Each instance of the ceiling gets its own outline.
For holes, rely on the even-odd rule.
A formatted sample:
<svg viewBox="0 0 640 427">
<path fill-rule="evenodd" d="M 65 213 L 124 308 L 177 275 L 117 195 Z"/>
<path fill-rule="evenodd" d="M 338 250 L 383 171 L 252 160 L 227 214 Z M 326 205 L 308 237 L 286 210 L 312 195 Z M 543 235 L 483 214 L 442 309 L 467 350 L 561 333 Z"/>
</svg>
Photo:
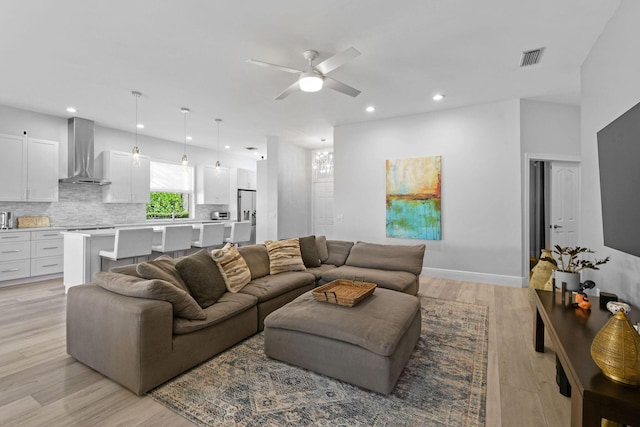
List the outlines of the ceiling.
<svg viewBox="0 0 640 427">
<path fill-rule="evenodd" d="M 549 0 L 527 1 L 499 0 L 327 0 L 319 1 L 283 0 L 197 0 L 181 1 L 133 0 L 4 0 L 0 2 L 0 104 L 63 117 L 80 116 L 107 127 L 135 131 L 135 100 L 130 91 L 140 91 L 139 119 L 146 127 L 139 133 L 183 143 L 184 125 L 180 107 L 189 107 L 188 132 L 194 139 L 188 143 L 216 148 L 216 118 L 223 118 L 220 130 L 221 145 L 231 144 L 231 151 L 248 154 L 244 147 L 253 146 L 264 152 L 267 135 L 310 148 L 332 144 L 333 126 L 514 98 L 527 98 L 577 104 L 579 99 L 579 68 L 620 1 L 600 0 Z M 304 67 L 303 50 L 318 50 L 318 62 L 353 45 L 362 54 L 329 75 L 362 91 L 356 99 L 327 89 L 317 93 L 295 93 L 278 102 L 274 98 L 297 79 L 295 75 L 246 63 L 251 58 L 298 68 Z M 519 68 L 522 51 L 545 47 L 540 64 Z M 436 93 L 447 94 L 444 100 L 436 103 L 430 98 Z M 77 107 L 77 114 L 66 113 L 67 106 Z M 369 104 L 376 107 L 374 114 L 364 111 Z"/>
</svg>

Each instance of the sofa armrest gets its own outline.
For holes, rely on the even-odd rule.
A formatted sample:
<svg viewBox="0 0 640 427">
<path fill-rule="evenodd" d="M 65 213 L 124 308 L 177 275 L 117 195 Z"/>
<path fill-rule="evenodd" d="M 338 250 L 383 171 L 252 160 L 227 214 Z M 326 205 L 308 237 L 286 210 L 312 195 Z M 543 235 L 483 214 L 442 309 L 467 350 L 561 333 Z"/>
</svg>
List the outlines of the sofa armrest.
<svg viewBox="0 0 640 427">
<path fill-rule="evenodd" d="M 145 381 L 143 365 L 153 365 L 171 353 L 172 343 L 173 312 L 170 302 L 124 296 L 106 290 L 94 284 L 87 284 L 70 288 L 67 297 L 67 352 L 76 359 L 140 395 L 143 391 Z"/>
</svg>

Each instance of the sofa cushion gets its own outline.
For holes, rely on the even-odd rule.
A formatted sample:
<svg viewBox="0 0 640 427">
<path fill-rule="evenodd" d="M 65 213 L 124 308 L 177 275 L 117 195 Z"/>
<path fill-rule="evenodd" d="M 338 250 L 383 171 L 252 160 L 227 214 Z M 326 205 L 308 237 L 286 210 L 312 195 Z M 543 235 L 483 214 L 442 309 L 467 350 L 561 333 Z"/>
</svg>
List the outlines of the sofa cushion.
<svg viewBox="0 0 640 427">
<path fill-rule="evenodd" d="M 353 245 L 353 242 L 336 240 L 326 240 L 329 257 L 322 262 L 328 264 L 338 266 L 342 266 L 345 262 L 348 256 Z"/>
<path fill-rule="evenodd" d="M 254 279 L 268 275 L 270 271 L 269 266 L 269 255 L 265 245 L 263 244 L 257 244 L 253 245 L 238 247 L 238 251 L 242 257 L 243 257 L 249 268 L 251 273 L 251 279 Z"/>
<path fill-rule="evenodd" d="M 206 315 L 202 309 L 192 297 L 185 291 L 166 281 L 158 279 L 147 280 L 128 275 L 108 272 L 96 272 L 94 276 L 95 283 L 101 287 L 112 292 L 131 297 L 143 298 L 167 301 L 172 305 L 174 316 L 194 320 L 199 320 L 206 319 Z"/>
<path fill-rule="evenodd" d="M 267 240 L 265 243 L 269 256 L 270 268 L 270 274 L 273 275 L 284 272 L 291 271 L 304 271 L 305 269 L 300 250 L 299 240 L 296 238 L 292 238 L 278 241 Z"/>
<path fill-rule="evenodd" d="M 194 254 L 183 258 L 178 261 L 175 266 L 188 288 L 192 296 L 202 308 L 207 308 L 216 302 L 226 291 L 225 281 L 220 272 L 209 251 L 203 249 Z"/>
<path fill-rule="evenodd" d="M 252 295 L 258 298 L 258 302 L 269 300 L 290 291 L 298 288 L 315 284 L 315 277 L 305 272 L 284 272 L 279 274 L 267 276 L 253 280 L 240 291 L 243 293 Z"/>
<path fill-rule="evenodd" d="M 322 263 L 325 263 L 329 256 L 328 250 L 327 247 L 327 241 L 326 236 L 322 235 L 324 236 L 317 236 L 316 239 L 316 245 L 319 256 Z"/>
<path fill-rule="evenodd" d="M 251 279 L 251 273 L 245 261 L 236 248 L 228 243 L 221 249 L 216 249 L 212 251 L 212 256 L 218 267 L 224 279 L 226 287 L 229 292 L 237 292 L 245 286 Z"/>
<path fill-rule="evenodd" d="M 116 266 L 109 269 L 109 272 L 124 274 L 136 277 L 138 277 L 143 278 L 137 272 L 137 264 L 127 264 L 129 265 L 120 266 Z"/>
<path fill-rule="evenodd" d="M 233 293 L 227 292 L 219 298 L 216 303 L 203 310 L 207 318 L 200 320 L 189 320 L 181 318 L 175 318 L 173 324 L 173 334 L 185 334 L 199 330 L 222 322 L 256 305 L 257 299 L 251 295 L 238 293 Z"/>
<path fill-rule="evenodd" d="M 329 270 L 322 274 L 322 282 L 325 283 L 338 279 L 343 279 L 352 280 L 356 278 L 376 284 L 380 287 L 394 290 L 414 295 L 416 295 L 418 290 L 418 277 L 412 273 L 404 271 L 383 270 L 379 269 L 366 268 L 343 265 L 339 267 Z"/>
<path fill-rule="evenodd" d="M 318 267 L 308 268 L 307 267 L 306 272 L 313 274 L 315 276 L 316 280 L 320 279 L 323 274 L 328 271 L 337 267 L 335 265 L 327 264 L 322 264 Z"/>
<path fill-rule="evenodd" d="M 345 264 L 350 266 L 368 268 L 411 272 L 415 275 L 420 275 L 422 271 L 425 248 L 425 244 L 413 245 L 388 245 L 368 243 L 358 241 L 351 249 Z"/>
<path fill-rule="evenodd" d="M 173 258 L 166 256 L 159 256 L 157 259 L 141 263 L 136 266 L 136 270 L 139 276 L 146 279 L 157 279 L 166 281 L 187 292 L 189 292 L 188 288 L 179 273 L 175 267 L 175 261 Z"/>
<path fill-rule="evenodd" d="M 316 244 L 316 238 L 313 234 L 312 236 L 301 237 L 297 240 L 299 240 L 300 250 L 303 262 L 306 268 L 319 267 L 321 263 Z"/>
</svg>

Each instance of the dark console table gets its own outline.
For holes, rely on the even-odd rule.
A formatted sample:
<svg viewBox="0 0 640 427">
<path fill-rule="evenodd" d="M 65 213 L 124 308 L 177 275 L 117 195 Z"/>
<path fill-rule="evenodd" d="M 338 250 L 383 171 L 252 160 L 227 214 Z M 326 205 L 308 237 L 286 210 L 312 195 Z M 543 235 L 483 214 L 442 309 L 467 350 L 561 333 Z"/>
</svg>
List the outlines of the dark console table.
<svg viewBox="0 0 640 427">
<path fill-rule="evenodd" d="M 536 307 L 534 327 L 534 344 L 536 352 L 544 352 L 545 327 L 553 342 L 557 355 L 571 386 L 571 427 L 600 427 L 602 418 L 633 426 L 640 426 L 640 388 L 618 384 L 606 378 L 591 358 L 590 349 L 594 337 L 611 316 L 609 312 L 599 309 L 599 299 L 591 296 L 592 308 L 589 312 L 572 308 L 569 303 L 563 304 L 560 295 L 550 291 L 536 290 Z M 638 315 L 633 310 L 631 315 Z"/>
</svg>

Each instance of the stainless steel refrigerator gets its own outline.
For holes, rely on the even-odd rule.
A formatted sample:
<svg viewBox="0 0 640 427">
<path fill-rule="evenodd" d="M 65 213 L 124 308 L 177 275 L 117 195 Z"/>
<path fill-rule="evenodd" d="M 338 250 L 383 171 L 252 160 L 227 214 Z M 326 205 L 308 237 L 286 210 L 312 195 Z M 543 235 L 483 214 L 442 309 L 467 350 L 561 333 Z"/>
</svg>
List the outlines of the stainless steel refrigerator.
<svg viewBox="0 0 640 427">
<path fill-rule="evenodd" d="M 251 243 L 255 243 L 256 214 L 256 190 L 238 190 L 237 200 L 238 198 L 237 221 L 251 221 L 252 225 L 251 239 Z"/>
</svg>

